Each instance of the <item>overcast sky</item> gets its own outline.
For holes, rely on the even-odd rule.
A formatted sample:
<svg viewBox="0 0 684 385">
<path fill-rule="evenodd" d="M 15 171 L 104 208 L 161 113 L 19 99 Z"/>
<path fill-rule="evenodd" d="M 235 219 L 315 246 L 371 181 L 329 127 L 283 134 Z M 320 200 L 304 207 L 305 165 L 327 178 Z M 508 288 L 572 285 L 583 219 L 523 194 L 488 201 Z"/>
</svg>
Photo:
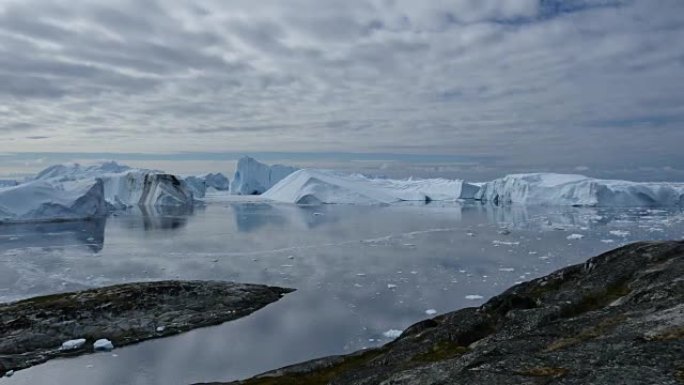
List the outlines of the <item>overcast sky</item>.
<svg viewBox="0 0 684 385">
<path fill-rule="evenodd" d="M 349 152 L 435 154 L 496 160 L 497 164 L 536 167 L 631 167 L 684 168 L 684 1 L 680 0 L 286 0 L 109 0 L 0 0 L 0 152 L 132 153 L 309 152 Z"/>
</svg>

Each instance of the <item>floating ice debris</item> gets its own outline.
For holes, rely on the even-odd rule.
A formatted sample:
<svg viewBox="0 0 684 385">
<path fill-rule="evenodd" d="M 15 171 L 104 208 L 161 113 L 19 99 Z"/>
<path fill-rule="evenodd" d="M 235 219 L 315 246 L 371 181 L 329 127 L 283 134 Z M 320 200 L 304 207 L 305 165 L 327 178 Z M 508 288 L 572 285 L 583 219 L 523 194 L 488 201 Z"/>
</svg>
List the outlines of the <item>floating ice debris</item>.
<svg viewBox="0 0 684 385">
<path fill-rule="evenodd" d="M 98 339 L 93 345 L 94 350 L 97 351 L 110 351 L 114 349 L 114 347 L 111 341 L 107 339 Z"/>
<path fill-rule="evenodd" d="M 467 233 L 466 234 L 466 235 L 471 237 L 475 235 L 473 234 L 475 233 L 469 232 Z"/>
<path fill-rule="evenodd" d="M 602 243 L 611 244 L 615 242 L 613 239 L 602 239 L 601 241 Z"/>
<path fill-rule="evenodd" d="M 571 234 L 566 237 L 567 240 L 579 240 L 584 238 L 584 235 L 580 234 Z"/>
<path fill-rule="evenodd" d="M 14 372 L 14 370 L 10 370 L 5 373 L 5 377 L 9 377 L 8 378 L 13 376 Z"/>
<path fill-rule="evenodd" d="M 496 246 L 503 245 L 511 246 L 515 245 L 519 245 L 521 243 L 518 241 L 505 241 L 495 240 L 491 242 Z"/>
<path fill-rule="evenodd" d="M 294 257 L 293 255 L 289 255 L 287 258 L 291 260 L 295 258 Z"/>
<path fill-rule="evenodd" d="M 395 329 L 392 329 L 385 331 L 383 334 L 384 337 L 394 339 L 399 337 L 402 333 L 402 331 L 400 330 Z"/>
<path fill-rule="evenodd" d="M 416 271 L 411 271 L 410 274 L 411 274 L 415 275 L 419 273 Z"/>
<path fill-rule="evenodd" d="M 356 283 L 355 282 L 354 287 L 358 288 L 362 288 L 363 286 L 363 285 Z"/>
<path fill-rule="evenodd" d="M 527 253 L 530 255 L 535 255 L 539 253 L 536 251 L 531 251 Z"/>
<path fill-rule="evenodd" d="M 608 232 L 612 235 L 620 237 L 626 237 L 630 235 L 630 233 L 629 231 L 621 230 L 612 230 Z"/>
<path fill-rule="evenodd" d="M 437 313 L 438 312 L 434 309 L 429 309 L 425 311 L 425 314 L 429 315 L 433 315 Z"/>
<path fill-rule="evenodd" d="M 501 229 L 503 230 L 499 230 L 498 233 L 502 235 L 508 235 L 512 232 L 510 230 L 506 229 Z"/>
<path fill-rule="evenodd" d="M 367 275 L 364 273 L 357 273 L 356 276 L 360 277 L 364 277 Z"/>
<path fill-rule="evenodd" d="M 387 288 L 390 289 L 396 288 L 398 286 L 395 284 L 387 284 Z"/>
<path fill-rule="evenodd" d="M 417 245 L 409 243 L 405 243 L 404 245 L 403 243 L 403 246 L 408 247 L 414 247 Z"/>
<path fill-rule="evenodd" d="M 325 214 L 318 212 L 314 212 L 313 215 L 316 216 L 322 216 Z"/>
<path fill-rule="evenodd" d="M 80 338 L 82 339 L 76 339 L 70 340 L 63 342 L 60 348 L 60 350 L 64 351 L 75 350 L 80 348 L 86 343 L 86 339 Z"/>
<path fill-rule="evenodd" d="M 466 294 L 465 299 L 470 300 L 479 300 L 483 299 L 483 296 L 479 295 L 467 295 Z"/>
<path fill-rule="evenodd" d="M 499 271 L 506 272 L 512 272 L 516 270 L 513 268 L 509 268 L 503 267 L 505 268 L 499 268 Z"/>
<path fill-rule="evenodd" d="M 156 332 L 160 333 L 165 331 L 166 327 L 164 326 L 159 326 L 156 328 Z"/>
</svg>

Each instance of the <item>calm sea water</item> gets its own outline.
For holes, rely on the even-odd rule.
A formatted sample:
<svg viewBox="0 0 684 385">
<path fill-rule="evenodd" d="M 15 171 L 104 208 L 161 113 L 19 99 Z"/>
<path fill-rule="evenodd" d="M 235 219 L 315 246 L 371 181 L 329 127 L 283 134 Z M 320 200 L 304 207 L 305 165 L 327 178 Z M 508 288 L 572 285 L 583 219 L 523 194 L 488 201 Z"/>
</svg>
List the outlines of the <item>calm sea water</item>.
<svg viewBox="0 0 684 385">
<path fill-rule="evenodd" d="M 0 227 L 0 301 L 4 302 L 32 296 L 140 280 L 181 279 L 227 280 L 285 286 L 297 289 L 282 300 L 238 321 L 98 354 L 51 361 L 0 380 L 4 384 L 71 384 L 75 385 L 154 384 L 186 384 L 203 381 L 232 380 L 319 356 L 343 353 L 388 342 L 385 331 L 405 328 L 433 311 L 441 313 L 481 303 L 519 281 L 531 279 L 634 240 L 657 239 L 681 239 L 684 235 L 684 215 L 680 210 L 495 207 L 488 205 L 437 204 L 374 207 L 337 205 L 303 207 L 255 202 L 223 202 L 219 200 L 191 212 L 129 212 L 98 221 Z"/>
</svg>

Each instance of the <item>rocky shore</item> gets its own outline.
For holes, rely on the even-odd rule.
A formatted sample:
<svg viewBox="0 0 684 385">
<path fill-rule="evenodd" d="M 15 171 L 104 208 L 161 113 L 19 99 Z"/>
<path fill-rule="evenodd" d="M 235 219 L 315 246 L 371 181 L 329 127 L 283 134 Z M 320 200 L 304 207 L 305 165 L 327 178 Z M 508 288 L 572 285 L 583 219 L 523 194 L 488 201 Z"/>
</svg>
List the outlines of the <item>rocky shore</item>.
<svg viewBox="0 0 684 385">
<path fill-rule="evenodd" d="M 49 295 L 0 305 L 0 375 L 44 362 L 53 358 L 94 352 L 93 343 L 99 339 L 108 339 L 117 347 L 136 343 L 144 340 L 172 335 L 193 329 L 222 323 L 243 317 L 279 299 L 293 290 L 269 286 L 209 281 L 162 281 L 124 284 L 78 292 Z M 62 348 L 63 342 L 85 338 L 85 343 L 72 345 L 67 349 Z"/>
<path fill-rule="evenodd" d="M 564 268 L 547 276 L 517 285 L 477 308 L 466 308 L 417 323 L 409 328 L 396 340 L 382 347 L 358 352 L 350 355 L 324 358 L 277 370 L 240 382 L 224 383 L 236 385 L 297 384 L 371 385 L 504 384 L 684 384 L 684 241 L 634 243 L 592 258 L 585 263 Z"/>
</svg>

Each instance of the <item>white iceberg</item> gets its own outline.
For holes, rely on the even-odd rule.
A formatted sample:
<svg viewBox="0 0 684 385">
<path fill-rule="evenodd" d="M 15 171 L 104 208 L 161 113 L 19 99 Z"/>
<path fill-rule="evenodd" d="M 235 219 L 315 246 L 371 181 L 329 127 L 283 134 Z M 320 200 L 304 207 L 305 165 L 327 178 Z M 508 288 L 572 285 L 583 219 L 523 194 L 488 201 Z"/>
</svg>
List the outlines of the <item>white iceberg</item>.
<svg viewBox="0 0 684 385">
<path fill-rule="evenodd" d="M 52 184 L 70 181 L 92 181 L 96 179 L 101 179 L 104 186 L 104 196 L 107 203 L 111 208 L 120 209 L 137 206 L 186 206 L 194 204 L 194 196 L 183 180 L 176 176 L 159 171 L 143 169 L 136 169 L 110 161 L 87 166 L 83 166 L 77 163 L 56 165 L 45 169 L 36 176 L 35 180 Z"/>
<path fill-rule="evenodd" d="M 348 175 L 332 171 L 323 170 L 303 169 L 291 174 L 263 194 L 264 198 L 275 201 L 299 204 L 372 204 L 383 203 L 387 204 L 404 201 L 418 201 L 472 199 L 478 188 L 459 180 L 433 179 L 417 179 L 399 180 L 371 178 L 356 174 Z"/>
<path fill-rule="evenodd" d="M 195 176 L 189 176 L 183 179 L 190 190 L 196 198 L 202 198 L 206 196 L 207 191 L 212 189 L 218 191 L 228 191 L 230 188 L 230 183 L 227 177 L 220 173 L 211 173 Z"/>
<path fill-rule="evenodd" d="M 672 183 L 662 182 L 644 183 L 614 180 L 602 180 L 574 174 L 533 173 L 531 174 L 514 174 L 482 184 L 481 188 L 475 196 L 477 200 L 492 202 L 496 204 L 523 204 L 573 206 L 671 206 L 684 205 L 684 183 Z"/>
<path fill-rule="evenodd" d="M 399 337 L 400 337 L 403 332 L 401 330 L 395 329 L 391 329 L 384 332 L 383 331 L 383 336 L 387 338 L 395 339 Z"/>
<path fill-rule="evenodd" d="M 77 163 L 69 163 L 54 165 L 47 168 L 36 175 L 35 180 L 54 180 L 59 181 L 76 180 L 101 177 L 101 175 L 122 173 L 134 169 L 125 165 L 121 165 L 114 161 L 107 161 L 98 163 L 88 166 L 83 166 Z"/>
<path fill-rule="evenodd" d="M 164 206 L 172 206 L 179 207 L 192 205 L 194 201 L 193 194 L 184 182 L 174 175 L 150 172 L 138 170 L 134 170 L 117 174 L 106 174 L 101 177 L 104 182 L 105 198 L 108 203 L 116 209 L 122 209 L 137 206 L 157 207 Z"/>
<path fill-rule="evenodd" d="M 114 349 L 114 345 L 113 344 L 110 340 L 106 339 L 98 339 L 98 340 L 94 342 L 93 347 L 94 351 L 98 352 L 101 351 L 110 351 Z"/>
<path fill-rule="evenodd" d="M 242 157 L 238 162 L 236 171 L 232 182 L 230 186 L 230 190 L 233 195 L 258 195 L 263 193 L 289 175 L 298 170 L 297 168 L 277 164 L 271 166 L 261 163 L 250 157 Z"/>
<path fill-rule="evenodd" d="M 86 219 L 105 216 L 108 212 L 104 197 L 104 185 L 101 179 L 94 180 L 51 182 L 39 180 L 30 182 L 7 188 L 0 189 L 0 222 L 15 222 Z"/>
<path fill-rule="evenodd" d="M 75 339 L 66 341 L 61 345 L 60 350 L 65 351 L 67 351 L 79 349 L 86 343 L 86 339 L 82 338 L 78 339 Z"/>
</svg>

